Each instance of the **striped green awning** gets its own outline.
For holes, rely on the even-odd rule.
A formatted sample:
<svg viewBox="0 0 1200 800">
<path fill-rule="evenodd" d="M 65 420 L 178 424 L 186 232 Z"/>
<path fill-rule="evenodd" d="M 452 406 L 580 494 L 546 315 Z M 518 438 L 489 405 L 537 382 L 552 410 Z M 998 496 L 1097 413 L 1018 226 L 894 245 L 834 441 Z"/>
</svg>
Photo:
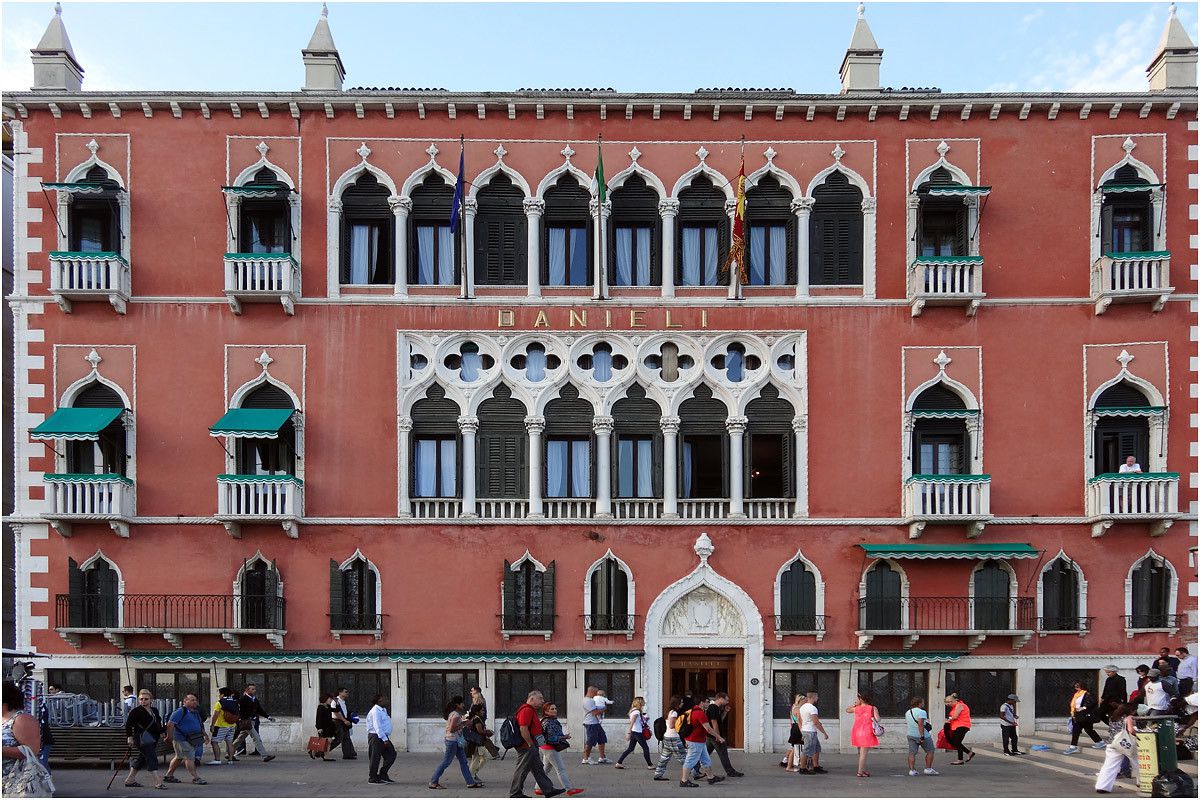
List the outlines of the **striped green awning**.
<svg viewBox="0 0 1200 800">
<path fill-rule="evenodd" d="M 1157 473 L 1151 472 L 1144 472 L 1142 473 L 1103 473 L 1089 479 L 1088 483 L 1094 483 L 1101 480 L 1112 481 L 1147 481 L 1178 480 L 1180 473 L 1168 472 Z"/>
<path fill-rule="evenodd" d="M 627 663 L 636 661 L 643 655 L 642 651 L 554 651 L 532 652 L 508 651 L 400 651 L 389 654 L 389 661 L 404 663 L 566 663 L 579 661 L 589 663 Z"/>
<path fill-rule="evenodd" d="M 776 663 L 930 663 L 957 662 L 963 654 L 956 652 L 915 652 L 911 651 L 889 652 L 859 651 L 766 651 L 765 655 L 769 656 Z"/>
<path fill-rule="evenodd" d="M 1161 188 L 1166 184 L 1158 183 L 1110 183 L 1103 184 L 1100 188 L 1102 194 L 1128 193 L 1145 192 L 1154 189 Z"/>
<path fill-rule="evenodd" d="M 113 473 L 90 474 L 68 473 L 47 473 L 42 476 L 44 481 L 53 483 L 57 482 L 66 483 L 93 482 L 118 482 L 133 486 L 133 481 L 127 477 Z"/>
<path fill-rule="evenodd" d="M 643 655 L 642 651 L 556 651 L 534 652 L 496 651 L 396 651 L 392 650 L 342 651 L 241 651 L 143 651 L 129 653 L 132 659 L 139 662 L 200 664 L 205 663 L 248 663 L 261 662 L 284 663 L 375 663 L 385 659 L 397 663 L 565 663 L 579 661 L 590 663 L 634 663 Z"/>
<path fill-rule="evenodd" d="M 859 544 L 867 556 L 875 558 L 919 559 L 946 559 L 1035 558 L 1041 553 L 1028 543 L 978 543 L 956 544 L 923 544 L 901 543 L 899 544 Z"/>
<path fill-rule="evenodd" d="M 244 185 L 242 186 L 222 186 L 222 192 L 228 195 L 236 195 L 242 197 L 254 199 L 259 198 L 273 198 L 283 196 L 293 191 L 286 187 L 281 186 L 261 185 Z"/>
<path fill-rule="evenodd" d="M 316 662 L 321 663 L 375 663 L 387 655 L 387 651 L 272 651 L 202 651 L 190 652 L 168 651 L 150 651 L 134 652 L 129 654 L 132 659 L 139 662 L 200 664 L 207 663 L 251 663 L 255 662 L 294 663 Z"/>
<path fill-rule="evenodd" d="M 979 409 L 915 409 L 910 412 L 914 417 L 931 418 L 974 417 L 980 415 Z"/>
<path fill-rule="evenodd" d="M 949 266 L 972 265 L 979 265 L 983 264 L 983 256 L 918 256 L 912 263 L 912 267 L 921 266 Z"/>
<path fill-rule="evenodd" d="M 107 191 L 124 191 L 123 188 L 113 183 L 104 183 L 88 181 L 80 181 L 78 182 L 43 182 L 42 187 L 49 190 L 63 191 L 74 194 L 101 194 Z"/>
<path fill-rule="evenodd" d="M 101 408 L 59 408 L 50 417 L 30 431 L 31 438 L 50 440 L 98 441 L 99 433 L 120 416 L 125 409 L 118 407 L 103 407 Z"/>
<path fill-rule="evenodd" d="M 945 482 L 958 482 L 977 483 L 990 482 L 990 474 L 918 474 L 913 475 L 906 479 L 906 483 L 918 481 Z"/>
<path fill-rule="evenodd" d="M 1166 258 L 1170 258 L 1170 251 L 1146 251 L 1124 252 L 1112 252 L 1110 251 L 1103 254 L 1108 258 L 1115 261 L 1150 260 Z"/>
<path fill-rule="evenodd" d="M 239 408 L 229 410 L 210 429 L 210 435 L 217 437 L 263 438 L 274 439 L 278 437 L 279 430 L 291 417 L 296 411 L 291 408 Z"/>
<path fill-rule="evenodd" d="M 940 184 L 928 187 L 925 193 L 931 196 L 985 196 L 991 193 L 991 186 L 975 186 L 955 184 Z"/>
</svg>

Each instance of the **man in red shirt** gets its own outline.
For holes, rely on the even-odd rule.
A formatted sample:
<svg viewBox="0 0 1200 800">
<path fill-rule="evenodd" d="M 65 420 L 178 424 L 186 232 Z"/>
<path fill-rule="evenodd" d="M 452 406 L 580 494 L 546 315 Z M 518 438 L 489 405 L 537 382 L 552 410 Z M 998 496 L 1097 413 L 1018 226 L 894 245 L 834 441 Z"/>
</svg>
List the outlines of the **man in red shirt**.
<svg viewBox="0 0 1200 800">
<path fill-rule="evenodd" d="M 545 703 L 542 693 L 538 690 L 533 690 L 529 694 L 525 703 L 521 705 L 514 716 L 524 742 L 517 746 L 518 758 L 515 772 L 510 788 L 510 797 L 529 797 L 523 793 L 524 785 L 531 772 L 543 796 L 549 798 L 562 794 L 564 790 L 555 787 L 545 772 L 539 752 L 540 745 L 544 743 L 542 727 L 538 712 Z"/>
<path fill-rule="evenodd" d="M 684 739 L 688 751 L 682 769 L 680 787 L 693 788 L 699 786 L 690 779 L 694 771 L 712 785 L 725 779 L 712 773 L 712 762 L 706 746 L 709 735 L 722 744 L 725 741 L 717 729 L 714 721 L 709 720 L 702 708 L 692 697 L 684 698 L 682 708 L 691 710 L 684 712 L 684 726 L 690 725 L 690 729 Z"/>
</svg>

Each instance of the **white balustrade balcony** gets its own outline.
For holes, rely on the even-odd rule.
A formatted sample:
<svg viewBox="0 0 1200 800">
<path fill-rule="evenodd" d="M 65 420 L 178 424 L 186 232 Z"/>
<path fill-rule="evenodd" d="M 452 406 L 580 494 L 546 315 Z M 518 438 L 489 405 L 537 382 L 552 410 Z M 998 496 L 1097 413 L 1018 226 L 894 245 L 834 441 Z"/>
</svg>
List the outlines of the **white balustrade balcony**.
<svg viewBox="0 0 1200 800">
<path fill-rule="evenodd" d="M 120 536 L 129 537 L 129 520 L 134 516 L 134 484 L 129 478 L 114 474 L 45 474 L 44 479 L 46 485 L 47 509 L 43 515 L 63 536 L 71 536 L 71 522 L 105 522 Z"/>
<path fill-rule="evenodd" d="M 303 516 L 303 481 L 291 475 L 220 475 L 217 480 L 218 486 L 218 506 L 217 519 L 224 523 L 232 536 L 240 539 L 240 526 L 244 523 L 280 523 L 287 534 L 292 538 L 298 538 L 298 522 Z"/>
<path fill-rule="evenodd" d="M 795 500 L 783 498 L 746 498 L 744 502 L 744 513 L 748 519 L 756 520 L 790 519 L 793 515 Z"/>
<path fill-rule="evenodd" d="M 613 498 L 612 503 L 612 512 L 615 519 L 657 519 L 661 517 L 663 500 L 654 498 Z"/>
<path fill-rule="evenodd" d="M 1086 500 L 1086 514 L 1093 519 L 1093 536 L 1101 535 L 1116 522 L 1153 522 L 1152 535 L 1161 535 L 1170 527 L 1178 513 L 1179 473 L 1104 473 L 1093 478 L 1087 483 Z"/>
<path fill-rule="evenodd" d="M 686 519 L 713 520 L 721 520 L 727 518 L 729 514 L 730 503 L 728 499 L 678 499 L 678 512 L 679 518 Z"/>
<path fill-rule="evenodd" d="M 990 505 L 990 475 L 914 475 L 905 482 L 904 493 L 904 514 L 910 525 L 910 538 L 918 538 L 928 524 L 953 524 L 962 523 L 968 525 L 968 536 L 975 537 L 981 533 L 986 522 L 991 518 Z"/>
<path fill-rule="evenodd" d="M 982 256 L 919 256 L 910 264 L 908 279 L 908 297 L 913 317 L 919 316 L 926 305 L 965 306 L 967 316 L 972 316 L 977 312 L 980 302 L 985 296 L 982 285 L 983 260 Z"/>
<path fill-rule="evenodd" d="M 1150 252 L 1105 253 L 1093 264 L 1091 282 L 1092 297 L 1097 315 L 1101 314 L 1113 303 L 1142 302 L 1149 301 L 1154 312 L 1160 311 L 1174 289 L 1170 284 L 1169 272 L 1170 254 L 1167 250 Z"/>
<path fill-rule="evenodd" d="M 131 292 L 131 276 L 129 263 L 117 252 L 74 252 L 56 251 L 49 254 L 50 276 L 50 291 L 64 312 L 70 313 L 73 301 L 91 301 L 100 300 L 109 302 L 117 313 L 124 314 Z"/>
<path fill-rule="evenodd" d="M 545 517 L 549 519 L 589 519 L 594 516 L 595 500 L 591 498 L 546 498 L 543 502 Z"/>
<path fill-rule="evenodd" d="M 529 503 L 527 499 L 521 498 L 493 498 L 491 499 L 481 499 L 477 500 L 478 513 L 481 518 L 510 520 L 525 518 L 528 514 Z"/>
<path fill-rule="evenodd" d="M 459 517 L 462 512 L 462 501 L 458 498 L 426 497 L 412 498 L 411 505 L 412 517 L 424 519 L 453 519 Z"/>
<path fill-rule="evenodd" d="M 231 308 L 235 314 L 241 314 L 241 304 L 245 302 L 280 302 L 288 315 L 294 314 L 294 306 L 300 295 L 300 270 L 298 262 L 292 255 L 285 253 L 257 254 L 252 253 L 226 253 L 224 257 L 224 289 Z"/>
</svg>

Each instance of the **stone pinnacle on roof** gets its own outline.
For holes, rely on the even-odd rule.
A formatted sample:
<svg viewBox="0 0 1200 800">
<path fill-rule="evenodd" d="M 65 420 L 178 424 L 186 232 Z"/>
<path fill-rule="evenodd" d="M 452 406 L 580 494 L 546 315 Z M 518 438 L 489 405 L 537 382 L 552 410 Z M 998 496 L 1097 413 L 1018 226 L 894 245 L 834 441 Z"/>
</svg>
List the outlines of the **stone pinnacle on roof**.
<svg viewBox="0 0 1200 800">
<path fill-rule="evenodd" d="M 321 13 L 308 46 L 301 51 L 306 71 L 304 90 L 312 91 L 342 91 L 345 74 L 345 70 L 334 42 L 328 20 L 328 7 L 323 2 Z"/>
<path fill-rule="evenodd" d="M 1173 2 L 1169 8 L 1169 15 L 1153 60 L 1147 68 L 1150 90 L 1159 91 L 1170 89 L 1192 88 L 1197 86 L 1197 48 L 1176 15 L 1176 7 Z"/>
<path fill-rule="evenodd" d="M 852 37 L 839 71 L 843 93 L 855 91 L 877 91 L 881 88 L 879 75 L 883 52 L 876 41 L 865 18 L 865 5 L 860 2 L 858 6 L 858 15 Z"/>
<path fill-rule="evenodd" d="M 37 46 L 31 50 L 34 69 L 34 89 L 55 89 L 69 91 L 80 91 L 83 77 L 83 69 L 77 60 L 62 20 L 62 7 L 60 3 L 55 3 L 55 13 Z"/>
</svg>

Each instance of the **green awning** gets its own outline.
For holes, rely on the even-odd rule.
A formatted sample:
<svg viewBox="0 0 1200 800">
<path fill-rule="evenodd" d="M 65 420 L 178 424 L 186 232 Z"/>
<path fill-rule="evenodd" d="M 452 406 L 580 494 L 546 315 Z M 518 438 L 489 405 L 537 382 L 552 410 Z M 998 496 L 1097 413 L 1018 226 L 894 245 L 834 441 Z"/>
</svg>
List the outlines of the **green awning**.
<svg viewBox="0 0 1200 800">
<path fill-rule="evenodd" d="M 1140 406 L 1136 407 L 1104 406 L 1094 408 L 1094 413 L 1099 416 L 1152 416 L 1164 413 L 1166 410 L 1166 406 Z"/>
<path fill-rule="evenodd" d="M 228 410 L 225 415 L 210 428 L 210 435 L 217 437 L 265 438 L 270 439 L 277 438 L 279 430 L 291 417 L 296 411 L 291 408 L 240 408 Z"/>
<path fill-rule="evenodd" d="M 1106 183 L 1100 187 L 1101 194 L 1129 193 L 1144 192 L 1163 187 L 1166 184 L 1157 183 L 1153 184 L 1147 183 Z"/>
<path fill-rule="evenodd" d="M 42 188 L 68 192 L 74 194 L 101 194 L 107 191 L 119 192 L 124 190 L 114 183 L 105 183 L 85 181 L 77 182 L 42 182 Z"/>
<path fill-rule="evenodd" d="M 990 194 L 991 186 L 974 186 L 954 184 L 940 184 L 938 185 L 930 186 L 925 193 L 931 196 L 985 196 Z"/>
<path fill-rule="evenodd" d="M 1147 251 L 1125 252 L 1113 252 L 1109 251 L 1104 254 L 1106 258 L 1116 261 L 1147 260 L 1161 259 L 1170 257 L 1170 251 Z"/>
<path fill-rule="evenodd" d="M 322 663 L 375 663 L 384 659 L 399 663 L 563 663 L 578 661 L 593 663 L 633 663 L 643 656 L 642 651 L 556 651 L 534 652 L 492 651 L 399 651 L 382 649 L 362 651 L 200 651 L 183 653 L 178 651 L 141 651 L 128 654 L 133 660 L 141 662 L 201 664 L 206 663 L 249 663 L 258 662 L 291 663 L 317 662 Z"/>
<path fill-rule="evenodd" d="M 83 441 L 97 441 L 99 433 L 120 416 L 125 409 L 118 407 L 104 407 L 100 408 L 59 408 L 50 417 L 30 431 L 30 436 L 37 439 Z"/>
<path fill-rule="evenodd" d="M 93 252 L 75 251 L 51 251 L 48 255 L 51 260 L 90 260 L 94 261 L 103 260 L 116 260 L 128 267 L 128 262 L 121 254 L 114 251 L 97 251 Z"/>
<path fill-rule="evenodd" d="M 930 663 L 957 662 L 963 654 L 956 652 L 923 652 L 903 651 L 899 652 L 847 651 L 766 651 L 765 654 L 777 663 Z"/>
<path fill-rule="evenodd" d="M 315 662 L 322 663 L 375 663 L 387 655 L 387 651 L 273 651 L 201 651 L 182 653 L 178 651 L 151 651 L 133 652 L 128 655 L 134 660 L 141 662 L 198 664 L 213 663 L 250 663 L 254 662 L 295 663 Z"/>
<path fill-rule="evenodd" d="M 222 192 L 231 195 L 236 195 L 241 197 L 254 199 L 263 198 L 273 198 L 283 196 L 291 192 L 289 188 L 282 186 L 260 185 L 246 185 L 242 186 L 222 186 Z"/>
<path fill-rule="evenodd" d="M 920 544 L 902 543 L 900 544 L 859 544 L 867 556 L 875 558 L 919 559 L 947 559 L 1036 558 L 1041 553 L 1028 543 L 979 543 L 957 544 Z"/>
<path fill-rule="evenodd" d="M 118 482 L 133 486 L 133 481 L 127 477 L 113 473 L 90 474 L 68 473 L 47 473 L 42 476 L 44 481 L 53 483 L 58 482 L 64 483 L 95 482 Z"/>
<path fill-rule="evenodd" d="M 915 409 L 910 412 L 914 417 L 937 418 L 972 417 L 979 416 L 980 412 L 978 409 Z"/>
<path fill-rule="evenodd" d="M 977 483 L 990 482 L 990 475 L 986 474 L 915 474 L 906 479 L 906 483 L 917 481 L 940 482 L 958 482 Z"/>
<path fill-rule="evenodd" d="M 982 265 L 984 260 L 982 256 L 918 256 L 912 263 L 912 267 L 921 266 L 951 266 L 974 265 Z"/>
<path fill-rule="evenodd" d="M 624 663 L 635 662 L 644 654 L 640 651 L 551 651 L 531 652 L 509 651 L 400 651 L 389 654 L 389 660 L 400 663 L 564 663 L 580 661 L 590 663 Z"/>
<path fill-rule="evenodd" d="M 1089 484 L 1102 480 L 1109 481 L 1152 481 L 1175 480 L 1179 480 L 1179 473 L 1171 472 L 1153 473 L 1155 472 L 1145 472 L 1141 473 L 1102 473 L 1088 480 Z"/>
</svg>

